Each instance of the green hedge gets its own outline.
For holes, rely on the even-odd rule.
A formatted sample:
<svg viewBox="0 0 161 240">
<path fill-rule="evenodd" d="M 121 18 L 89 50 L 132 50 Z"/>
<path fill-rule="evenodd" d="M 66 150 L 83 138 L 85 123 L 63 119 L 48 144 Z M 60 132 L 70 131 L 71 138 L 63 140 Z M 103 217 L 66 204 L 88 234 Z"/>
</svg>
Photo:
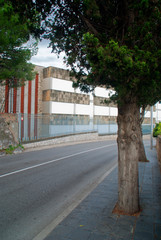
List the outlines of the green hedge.
<svg viewBox="0 0 161 240">
<path fill-rule="evenodd" d="M 161 122 L 159 122 L 159 124 L 158 122 L 153 130 L 153 137 L 158 137 L 156 136 L 161 135 Z"/>
</svg>

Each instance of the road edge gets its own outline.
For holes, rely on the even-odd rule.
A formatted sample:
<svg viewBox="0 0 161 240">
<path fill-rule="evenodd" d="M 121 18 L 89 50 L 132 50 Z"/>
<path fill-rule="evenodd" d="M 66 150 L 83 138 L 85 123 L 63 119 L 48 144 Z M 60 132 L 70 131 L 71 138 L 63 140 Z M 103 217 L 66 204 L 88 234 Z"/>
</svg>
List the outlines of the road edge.
<svg viewBox="0 0 161 240">
<path fill-rule="evenodd" d="M 77 199 L 69 206 L 55 219 L 47 226 L 38 234 L 32 239 L 35 240 L 43 240 L 55 229 L 57 225 L 63 221 L 80 203 L 98 186 L 117 166 L 119 164 L 115 163 L 104 175 L 100 177 L 97 181 L 90 185 L 90 190 L 89 188 L 83 191 L 79 197 L 78 199 Z"/>
</svg>

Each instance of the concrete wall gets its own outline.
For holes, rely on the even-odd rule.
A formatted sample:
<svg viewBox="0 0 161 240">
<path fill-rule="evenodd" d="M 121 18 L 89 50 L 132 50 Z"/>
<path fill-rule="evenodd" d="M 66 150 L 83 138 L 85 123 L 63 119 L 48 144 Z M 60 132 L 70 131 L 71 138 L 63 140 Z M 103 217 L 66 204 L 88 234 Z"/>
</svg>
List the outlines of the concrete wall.
<svg viewBox="0 0 161 240">
<path fill-rule="evenodd" d="M 18 120 L 16 114 L 0 114 L 0 149 L 5 149 L 9 147 L 9 145 L 11 145 L 15 146 L 19 143 L 18 136 Z"/>
<path fill-rule="evenodd" d="M 71 80 L 69 75 L 69 71 L 61 69 L 51 68 L 46 68 L 48 69 L 44 69 L 44 77 L 48 77 L 43 79 L 43 85 L 42 83 L 43 92 L 42 101 L 43 99 L 42 105 L 43 103 L 43 113 L 54 114 L 58 114 L 79 115 L 88 115 L 93 118 L 93 95 L 91 94 L 86 94 L 82 92 L 78 89 L 74 89 L 72 86 L 73 82 Z M 58 77 L 60 78 L 56 78 L 56 76 Z"/>
<path fill-rule="evenodd" d="M 46 67 L 48 68 L 44 68 L 43 73 L 43 78 L 49 78 L 49 77 L 61 79 L 68 80 L 70 81 L 70 72 L 67 70 L 65 70 L 60 68 L 50 67 Z"/>
<path fill-rule="evenodd" d="M 88 95 L 79 94 L 72 92 L 74 93 L 70 92 L 62 91 L 53 90 L 49 89 L 51 90 L 44 90 L 43 93 L 43 101 L 47 101 L 60 102 L 71 103 L 84 104 L 88 105 L 90 104 L 90 100 Z"/>
<path fill-rule="evenodd" d="M 103 136 L 99 136 L 97 132 L 92 132 L 94 133 L 86 133 L 78 134 L 67 136 L 58 137 L 48 140 L 43 141 L 39 141 L 31 143 L 23 144 L 25 150 L 37 148 L 39 147 L 41 149 L 48 147 L 59 144 L 68 144 L 73 143 L 71 144 L 77 143 L 93 141 L 102 141 L 111 139 L 112 140 L 116 140 L 117 138 L 117 136 L 116 135 L 112 135 L 108 136 L 109 135 Z"/>
<path fill-rule="evenodd" d="M 158 160 L 161 168 L 161 136 L 158 136 L 157 138 L 156 145 Z"/>
</svg>

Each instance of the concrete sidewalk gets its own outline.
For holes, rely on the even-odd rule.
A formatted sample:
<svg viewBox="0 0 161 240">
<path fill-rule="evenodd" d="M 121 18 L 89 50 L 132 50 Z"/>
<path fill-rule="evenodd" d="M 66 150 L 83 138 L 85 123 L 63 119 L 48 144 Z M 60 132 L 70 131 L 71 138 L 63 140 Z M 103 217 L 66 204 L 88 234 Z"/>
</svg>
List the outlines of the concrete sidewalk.
<svg viewBox="0 0 161 240">
<path fill-rule="evenodd" d="M 111 213 L 117 201 L 117 169 L 114 169 L 98 187 L 91 193 L 52 231 L 44 240 L 161 240 L 161 175 L 157 160 L 155 147 L 152 151 L 148 147 L 146 148 L 147 158 L 151 161 L 148 163 L 139 163 L 139 175 L 140 197 L 140 204 L 142 209 L 143 209 L 139 217 L 131 216 L 121 216 Z"/>
</svg>

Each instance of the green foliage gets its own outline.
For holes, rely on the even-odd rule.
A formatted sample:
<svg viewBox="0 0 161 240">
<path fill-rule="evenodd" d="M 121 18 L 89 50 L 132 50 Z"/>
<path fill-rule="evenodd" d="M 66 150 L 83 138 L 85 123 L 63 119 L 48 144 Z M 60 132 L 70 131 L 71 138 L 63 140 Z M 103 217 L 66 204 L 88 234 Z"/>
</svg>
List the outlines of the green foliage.
<svg viewBox="0 0 161 240">
<path fill-rule="evenodd" d="M 6 149 L 5 150 L 6 154 L 12 154 L 16 147 L 11 145 L 8 145 L 10 146 Z"/>
<path fill-rule="evenodd" d="M 161 135 L 161 122 L 159 122 L 159 124 L 158 122 L 153 130 L 153 137 L 158 137 L 156 136 Z"/>
<path fill-rule="evenodd" d="M 5 150 L 6 154 L 12 154 L 13 153 L 15 149 L 20 148 L 23 150 L 24 150 L 24 147 L 20 144 L 19 144 L 16 146 L 8 145 L 10 146 L 6 149 Z"/>
<path fill-rule="evenodd" d="M 116 92 L 115 96 L 111 96 L 118 102 L 126 100 L 131 101 L 135 98 L 140 107 L 147 104 L 154 105 L 161 97 L 161 53 L 161 33 L 160 29 L 161 23 L 161 2 L 144 0 L 140 1 L 104 1 L 88 0 L 60 1 L 58 0 L 53 2 L 52 9 L 53 18 L 47 21 L 47 25 L 46 38 L 50 39 L 53 50 L 55 52 L 65 51 L 67 63 L 71 66 L 74 73 L 78 80 L 78 85 L 85 89 L 87 85 L 99 86 L 103 85 L 108 88 L 113 87 Z"/>
<path fill-rule="evenodd" d="M 140 107 L 154 104 L 161 99 L 161 35 L 160 27 L 161 25 L 161 1 L 138 0 L 130 1 L 111 1 L 81 0 L 57 0 L 53 1 L 45 0 L 29 1 L 25 0 L 25 14 L 36 9 L 42 19 L 50 12 L 50 16 L 42 23 L 45 30 L 44 37 L 50 40 L 50 45 L 54 52 L 58 53 L 65 51 L 67 64 L 71 66 L 73 73 L 78 80 L 77 85 L 86 91 L 92 90 L 87 85 L 98 86 L 105 86 L 108 88 L 113 88 L 117 93 L 110 97 L 117 102 L 132 101 L 135 99 Z M 22 0 L 18 0 L 19 3 L 16 9 L 22 9 L 23 5 Z"/>
<path fill-rule="evenodd" d="M 130 49 L 125 45 L 120 46 L 119 43 L 114 41 L 115 40 L 110 40 L 106 46 L 102 47 L 98 39 L 92 34 L 86 33 L 88 34 L 84 34 L 84 40 L 83 42 L 85 46 L 84 49 L 87 53 L 87 58 L 93 71 L 89 73 L 88 78 L 94 74 L 93 82 L 95 85 L 100 84 L 94 80 L 97 80 L 97 76 L 101 76 L 100 83 L 107 86 L 113 86 L 119 95 L 118 101 L 126 95 L 137 96 L 140 105 L 153 104 L 157 101 L 158 94 L 161 95 L 158 91 L 159 83 L 161 83 L 159 65 L 157 56 L 152 52 L 139 50 L 137 46 L 132 49 Z"/>
<path fill-rule="evenodd" d="M 30 32 L 28 28 L 28 24 L 27 20 L 23 24 L 20 20 L 19 14 L 14 12 L 11 2 L 7 1 L 0 0 L 0 29 L 1 27 L 0 34 L 0 85 L 6 84 L 6 80 L 7 78 L 9 83 L 10 87 L 17 86 L 21 85 L 24 80 L 32 80 L 34 75 L 33 70 L 34 66 L 28 62 L 34 52 L 35 54 L 36 42 L 30 47 L 26 47 L 25 44 L 30 38 Z"/>
</svg>

